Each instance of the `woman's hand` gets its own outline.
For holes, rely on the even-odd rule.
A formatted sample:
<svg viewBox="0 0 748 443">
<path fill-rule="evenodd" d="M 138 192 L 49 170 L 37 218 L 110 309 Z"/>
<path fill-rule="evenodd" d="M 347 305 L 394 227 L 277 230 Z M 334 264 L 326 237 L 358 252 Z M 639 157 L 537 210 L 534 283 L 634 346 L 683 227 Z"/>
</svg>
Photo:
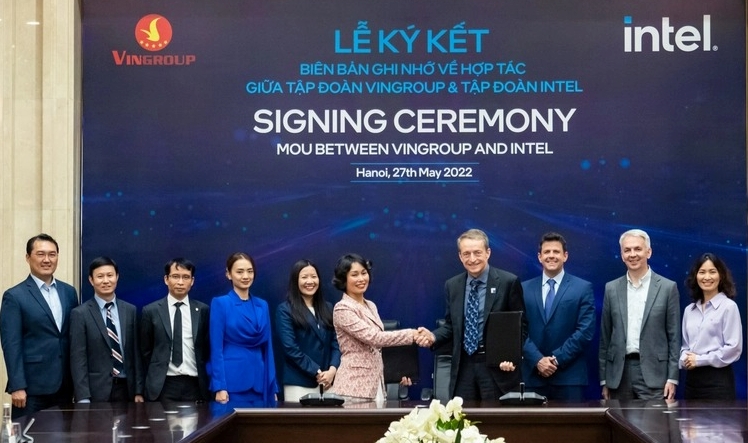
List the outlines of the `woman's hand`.
<svg viewBox="0 0 748 443">
<path fill-rule="evenodd" d="M 219 403 L 223 403 L 224 404 L 228 402 L 229 400 L 228 392 L 225 390 L 220 390 L 222 391 L 217 391 L 215 395 L 215 401 Z"/>
<path fill-rule="evenodd" d="M 500 370 L 508 372 L 514 371 L 516 369 L 514 364 L 508 361 L 504 361 L 499 364 L 499 366 Z"/>
<path fill-rule="evenodd" d="M 686 357 L 684 360 L 683 364 L 686 369 L 689 370 L 696 368 L 696 360 L 697 356 L 695 353 L 691 352 L 686 352 Z"/>
<path fill-rule="evenodd" d="M 412 384 L 412 382 L 410 378 L 405 376 L 403 376 L 399 384 L 402 386 L 411 386 Z"/>
<path fill-rule="evenodd" d="M 322 385 L 325 390 L 331 387 L 335 377 L 336 373 L 336 368 L 332 365 L 327 371 L 319 372 L 316 378 L 317 383 Z"/>
</svg>

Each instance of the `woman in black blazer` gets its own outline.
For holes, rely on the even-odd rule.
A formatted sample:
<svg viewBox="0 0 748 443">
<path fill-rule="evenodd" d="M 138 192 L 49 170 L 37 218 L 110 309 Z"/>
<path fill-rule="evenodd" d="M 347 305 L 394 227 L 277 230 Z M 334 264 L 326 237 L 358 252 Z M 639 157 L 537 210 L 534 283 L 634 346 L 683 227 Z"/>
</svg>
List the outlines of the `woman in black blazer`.
<svg viewBox="0 0 748 443">
<path fill-rule="evenodd" d="M 326 390 L 332 385 L 340 359 L 340 353 L 332 320 L 332 305 L 324 300 L 321 288 L 318 269 L 310 260 L 300 260 L 293 265 L 290 275 L 286 301 L 279 306 L 276 312 L 276 325 L 283 352 L 283 369 L 284 401 L 289 402 L 298 402 L 300 397 L 306 394 L 319 391 L 319 384 Z"/>
</svg>

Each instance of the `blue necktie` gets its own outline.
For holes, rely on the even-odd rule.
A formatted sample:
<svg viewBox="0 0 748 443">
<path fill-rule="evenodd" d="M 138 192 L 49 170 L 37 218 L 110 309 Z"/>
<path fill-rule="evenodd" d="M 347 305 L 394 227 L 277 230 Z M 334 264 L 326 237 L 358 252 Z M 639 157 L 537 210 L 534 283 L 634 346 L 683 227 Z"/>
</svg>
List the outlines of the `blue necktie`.
<svg viewBox="0 0 748 443">
<path fill-rule="evenodd" d="M 554 279 L 548 279 L 547 282 L 549 286 L 549 290 L 546 297 L 545 306 L 545 313 L 546 319 L 549 319 L 551 312 L 553 303 L 555 296 L 555 283 L 556 283 Z"/>
<path fill-rule="evenodd" d="M 478 347 L 479 326 L 479 299 L 478 288 L 481 283 L 478 279 L 474 279 L 470 282 L 471 288 L 468 297 L 467 308 L 465 318 L 466 324 L 465 329 L 464 348 L 468 355 L 474 354 Z"/>
</svg>

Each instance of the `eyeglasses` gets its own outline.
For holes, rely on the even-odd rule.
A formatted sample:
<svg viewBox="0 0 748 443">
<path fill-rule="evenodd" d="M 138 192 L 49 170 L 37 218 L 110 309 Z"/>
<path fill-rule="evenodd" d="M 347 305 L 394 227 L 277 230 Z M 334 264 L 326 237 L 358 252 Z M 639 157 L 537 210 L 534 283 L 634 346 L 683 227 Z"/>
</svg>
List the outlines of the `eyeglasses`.
<svg viewBox="0 0 748 443">
<path fill-rule="evenodd" d="M 173 275 L 169 275 L 169 278 L 176 281 L 182 280 L 187 281 L 192 280 L 194 277 L 190 275 L 185 275 L 171 274 Z"/>
</svg>

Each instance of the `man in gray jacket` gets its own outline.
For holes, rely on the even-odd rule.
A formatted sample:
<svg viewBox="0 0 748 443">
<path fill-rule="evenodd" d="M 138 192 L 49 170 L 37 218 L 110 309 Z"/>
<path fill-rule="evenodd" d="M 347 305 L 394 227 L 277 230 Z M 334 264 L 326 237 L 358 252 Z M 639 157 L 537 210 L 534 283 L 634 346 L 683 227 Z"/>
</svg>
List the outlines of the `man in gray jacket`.
<svg viewBox="0 0 748 443">
<path fill-rule="evenodd" d="M 647 233 L 637 228 L 623 233 L 619 240 L 621 257 L 627 268 L 627 274 L 606 284 L 601 321 L 599 356 L 599 373 L 603 399 L 674 399 L 678 377 L 678 362 L 680 347 L 680 317 L 679 292 L 675 283 L 653 272 L 647 263 L 652 253 L 650 239 Z"/>
</svg>

